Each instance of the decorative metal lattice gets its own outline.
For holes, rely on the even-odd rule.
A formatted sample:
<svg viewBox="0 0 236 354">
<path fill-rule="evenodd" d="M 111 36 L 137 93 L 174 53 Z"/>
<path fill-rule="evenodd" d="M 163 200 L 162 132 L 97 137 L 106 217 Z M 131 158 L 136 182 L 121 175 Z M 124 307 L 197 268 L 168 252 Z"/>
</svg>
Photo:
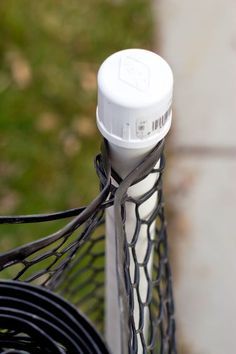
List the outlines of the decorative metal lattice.
<svg viewBox="0 0 236 354">
<path fill-rule="evenodd" d="M 168 257 L 166 226 L 164 210 L 162 183 L 162 177 L 164 166 L 163 148 L 164 142 L 159 143 L 137 167 L 123 181 L 111 167 L 108 143 L 104 141 L 102 153 L 95 158 L 95 165 L 100 183 L 101 193 L 86 207 L 50 214 L 19 216 L 0 216 L 0 224 L 37 223 L 74 217 L 66 226 L 51 235 L 0 254 L 0 274 L 1 278 L 9 277 L 9 268 L 12 279 L 41 285 L 61 294 L 76 306 L 91 319 L 102 334 L 104 330 L 105 282 L 105 235 L 104 227 L 105 211 L 109 206 L 114 206 L 117 258 L 117 264 L 119 299 L 123 314 L 121 318 L 121 327 L 123 328 L 122 349 L 124 353 L 137 353 L 141 345 L 143 353 L 176 354 L 174 311 L 171 274 Z M 155 182 L 150 190 L 137 198 L 130 196 L 128 191 L 130 187 L 143 180 L 150 174 L 155 175 Z M 136 225 L 131 239 L 127 234 L 126 216 L 128 204 L 132 204 L 136 218 Z M 157 197 L 157 202 L 152 214 L 143 220 L 140 211 L 142 207 L 155 193 Z M 140 228 L 146 229 L 146 243 L 143 260 L 138 259 L 136 249 L 139 243 Z M 145 281 L 145 295 L 140 284 Z"/>
</svg>

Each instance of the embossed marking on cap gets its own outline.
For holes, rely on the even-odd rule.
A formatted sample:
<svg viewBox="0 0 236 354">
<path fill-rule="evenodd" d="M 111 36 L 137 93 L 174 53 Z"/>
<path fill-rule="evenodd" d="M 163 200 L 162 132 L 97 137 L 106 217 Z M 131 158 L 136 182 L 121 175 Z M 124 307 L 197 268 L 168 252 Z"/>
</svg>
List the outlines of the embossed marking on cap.
<svg viewBox="0 0 236 354">
<path fill-rule="evenodd" d="M 137 89 L 137 90 L 145 92 L 149 89 L 150 81 L 150 73 L 149 68 L 147 65 L 140 61 L 131 57 L 127 56 L 121 58 L 119 70 L 119 79 L 129 85 Z"/>
</svg>

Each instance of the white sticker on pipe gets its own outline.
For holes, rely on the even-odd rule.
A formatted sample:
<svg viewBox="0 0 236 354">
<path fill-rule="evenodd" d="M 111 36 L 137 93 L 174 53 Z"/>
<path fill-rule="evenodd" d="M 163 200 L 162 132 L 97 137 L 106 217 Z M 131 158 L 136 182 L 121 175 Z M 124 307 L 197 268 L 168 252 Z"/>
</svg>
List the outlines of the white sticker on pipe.
<svg viewBox="0 0 236 354">
<path fill-rule="evenodd" d="M 158 118 L 153 120 L 145 120 L 142 118 L 136 120 L 136 136 L 141 139 L 145 138 L 158 132 L 164 127 L 168 120 L 170 116 L 171 111 L 171 107 L 170 107 L 165 114 Z"/>
</svg>

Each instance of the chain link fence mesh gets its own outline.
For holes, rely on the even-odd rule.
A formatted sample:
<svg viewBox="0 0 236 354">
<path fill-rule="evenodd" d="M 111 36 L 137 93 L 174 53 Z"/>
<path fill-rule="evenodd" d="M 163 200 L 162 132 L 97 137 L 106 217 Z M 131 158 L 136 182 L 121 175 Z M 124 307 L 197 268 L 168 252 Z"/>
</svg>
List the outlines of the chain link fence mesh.
<svg viewBox="0 0 236 354">
<path fill-rule="evenodd" d="M 86 207 L 50 214 L 19 216 L 0 216 L 0 224 L 37 223 L 73 217 L 63 228 L 48 236 L 0 254 L 0 277 L 7 279 L 10 273 L 12 279 L 41 285 L 53 291 L 61 294 L 83 312 L 94 324 L 100 333 L 104 334 L 105 279 L 105 209 L 113 205 L 116 217 L 116 240 L 119 278 L 118 283 L 119 294 L 124 308 L 121 325 L 125 330 L 122 343 L 123 351 L 136 354 L 141 345 L 143 353 L 176 354 L 174 310 L 171 273 L 168 256 L 167 238 L 163 196 L 162 178 L 165 162 L 163 154 L 163 141 L 157 145 L 147 157 L 123 181 L 111 167 L 108 146 L 106 140 L 103 145 L 101 154 L 96 157 L 95 166 L 99 179 L 101 193 Z M 150 190 L 137 198 L 131 197 L 127 189 L 143 180 L 150 174 L 154 174 L 156 181 Z M 136 215 L 135 228 L 131 238 L 128 234 L 126 228 L 126 213 L 128 204 L 132 204 Z M 158 201 L 154 209 L 148 218 L 143 219 L 140 210 L 142 206 L 155 194 Z M 139 235 L 141 229 L 145 230 L 146 238 L 142 260 L 138 257 Z M 143 292 L 141 284 L 145 283 Z M 160 159 L 160 165 L 156 165 Z"/>
</svg>

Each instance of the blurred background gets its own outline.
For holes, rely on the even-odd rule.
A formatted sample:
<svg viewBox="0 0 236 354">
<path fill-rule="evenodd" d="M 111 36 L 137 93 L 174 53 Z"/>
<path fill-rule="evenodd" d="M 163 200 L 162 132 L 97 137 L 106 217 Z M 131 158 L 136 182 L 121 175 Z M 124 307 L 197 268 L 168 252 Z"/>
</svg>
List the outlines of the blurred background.
<svg viewBox="0 0 236 354">
<path fill-rule="evenodd" d="M 177 328 L 177 337 L 180 353 L 193 354 L 212 354 L 235 353 L 236 307 L 235 299 L 236 285 L 235 279 L 236 269 L 235 251 L 236 247 L 236 224 L 235 220 L 236 200 L 236 190 L 235 186 L 236 176 L 236 50 L 236 2 L 231 0 L 207 0 L 203 1 L 183 0 L 160 0 L 155 2 L 155 13 L 158 19 L 156 29 L 159 39 L 159 50 L 172 67 L 175 79 L 174 122 L 172 127 L 171 156 L 171 164 L 168 169 L 168 190 L 170 194 L 167 205 L 171 205 L 173 212 L 170 222 L 169 240 L 172 251 Z"/>
<path fill-rule="evenodd" d="M 236 265 L 235 257 L 236 241 L 235 235 L 236 179 L 236 96 L 236 3 L 232 0 L 179 1 L 175 0 L 45 0 L 38 1 L 21 0 L 0 1 L 0 154 L 0 215 L 56 211 L 80 206 L 89 202 L 97 193 L 98 185 L 92 161 L 99 151 L 101 138 L 97 131 L 95 121 L 96 93 L 96 73 L 103 60 L 112 53 L 125 48 L 138 47 L 156 51 L 166 59 L 173 69 L 175 80 L 174 121 L 171 135 L 168 140 L 168 161 L 166 175 L 167 207 L 169 211 L 169 237 L 176 303 L 177 339 L 180 354 L 211 354 L 234 353 L 234 334 L 236 327 L 235 281 Z M 55 225 L 51 225 L 6 227 L 1 226 L 0 246 L 2 251 L 44 235 L 55 229 Z"/>
<path fill-rule="evenodd" d="M 153 21 L 150 4 L 147 0 L 120 1 L 102 0 L 35 1 L 27 0 L 19 1 L 0 1 L 0 150 L 1 154 L 0 165 L 0 214 L 34 213 L 61 210 L 81 206 L 89 202 L 97 193 L 99 187 L 93 163 L 94 157 L 100 152 L 101 137 L 97 131 L 95 117 L 97 88 L 96 79 L 98 68 L 106 57 L 118 50 L 131 47 L 152 48 L 153 34 Z M 1 250 L 8 249 L 14 245 L 22 243 L 33 237 L 37 238 L 55 229 L 55 225 L 43 225 L 35 230 L 35 226 L 2 227 L 0 243 Z"/>
</svg>

